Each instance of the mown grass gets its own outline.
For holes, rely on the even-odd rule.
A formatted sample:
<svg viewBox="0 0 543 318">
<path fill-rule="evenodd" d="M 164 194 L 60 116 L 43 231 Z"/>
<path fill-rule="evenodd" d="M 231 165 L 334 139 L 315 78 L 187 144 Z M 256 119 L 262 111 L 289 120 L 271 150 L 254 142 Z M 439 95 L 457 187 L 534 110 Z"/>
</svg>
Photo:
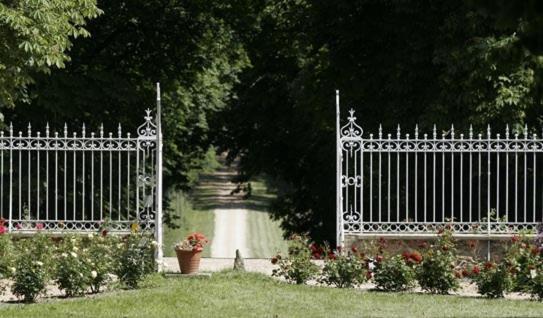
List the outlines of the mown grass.
<svg viewBox="0 0 543 318">
<path fill-rule="evenodd" d="M 476 298 L 406 293 L 386 293 L 322 287 L 289 285 L 259 274 L 246 273 L 223 272 L 214 274 L 209 278 L 169 278 L 155 277 L 152 287 L 134 291 L 120 291 L 103 294 L 94 297 L 65 300 L 51 300 L 45 303 L 30 305 L 19 304 L 0 306 L 0 317 L 196 317 L 541 317 L 543 310 L 543 303 L 523 300 L 491 300 Z"/>
<path fill-rule="evenodd" d="M 175 256 L 174 245 L 178 242 L 183 239 L 189 234 L 196 231 L 204 233 L 209 240 L 213 240 L 214 226 L 214 214 L 212 210 L 196 209 L 186 193 L 179 191 L 171 195 L 172 203 L 172 209 L 170 213 L 172 213 L 172 221 L 175 226 L 176 227 L 167 225 L 164 227 L 163 240 L 164 247 L 163 252 L 166 257 L 171 257 Z M 205 257 L 210 257 L 210 248 L 205 248 L 202 255 Z"/>
<path fill-rule="evenodd" d="M 250 210 L 247 216 L 249 245 L 248 247 L 251 253 L 250 257 L 257 258 L 269 258 L 279 252 L 286 252 L 287 248 L 287 244 L 283 237 L 283 232 L 278 221 L 272 219 L 268 212 L 263 212 L 261 210 L 268 211 L 271 200 L 276 196 L 269 191 L 263 179 L 251 180 L 252 194 L 247 200 L 247 205 Z M 258 207 L 258 210 L 252 210 L 251 207 Z"/>
</svg>

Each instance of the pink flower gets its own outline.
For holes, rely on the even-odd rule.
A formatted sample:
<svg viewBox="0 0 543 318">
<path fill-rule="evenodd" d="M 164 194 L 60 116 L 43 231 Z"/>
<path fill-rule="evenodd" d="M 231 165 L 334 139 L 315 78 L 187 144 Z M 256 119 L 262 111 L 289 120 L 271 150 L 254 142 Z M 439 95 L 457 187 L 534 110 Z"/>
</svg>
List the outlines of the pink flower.
<svg viewBox="0 0 543 318">
<path fill-rule="evenodd" d="M 22 224 L 21 223 L 17 223 L 16 225 L 16 229 L 20 230 L 21 228 L 22 230 Z"/>
<path fill-rule="evenodd" d="M 37 223 L 35 227 L 37 230 L 43 230 L 44 228 L 44 224 L 42 223 Z"/>
<path fill-rule="evenodd" d="M 5 226 L 4 225 L 0 225 L 0 235 L 5 234 L 7 231 Z"/>
</svg>

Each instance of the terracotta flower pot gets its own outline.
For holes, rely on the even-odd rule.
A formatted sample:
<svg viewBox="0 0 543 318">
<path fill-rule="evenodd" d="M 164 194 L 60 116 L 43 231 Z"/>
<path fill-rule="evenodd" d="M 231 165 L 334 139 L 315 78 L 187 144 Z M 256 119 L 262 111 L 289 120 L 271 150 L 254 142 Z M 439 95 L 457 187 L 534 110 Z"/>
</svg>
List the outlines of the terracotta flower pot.
<svg viewBox="0 0 543 318">
<path fill-rule="evenodd" d="M 199 270 L 200 261 L 201 257 L 201 251 L 194 251 L 180 250 L 176 249 L 176 253 L 181 273 L 184 274 L 188 274 L 197 273 Z"/>
</svg>

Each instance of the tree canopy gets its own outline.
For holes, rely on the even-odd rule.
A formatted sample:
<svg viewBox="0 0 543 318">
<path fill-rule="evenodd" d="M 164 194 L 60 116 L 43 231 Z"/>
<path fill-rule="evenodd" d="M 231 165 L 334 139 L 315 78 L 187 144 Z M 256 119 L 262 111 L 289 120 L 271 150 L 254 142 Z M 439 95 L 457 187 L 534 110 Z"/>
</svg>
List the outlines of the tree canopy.
<svg viewBox="0 0 543 318">
<path fill-rule="evenodd" d="M 229 152 L 230 158 L 241 157 L 240 176 L 245 179 L 264 173 L 279 193 L 272 210 L 287 232 L 307 232 L 318 240 L 333 240 L 335 228 L 335 142 L 334 89 L 341 90 L 343 115 L 352 105 L 366 131 L 375 130 L 381 122 L 385 130 L 400 126 L 413 129 L 416 124 L 423 130 L 435 125 L 446 131 L 452 124 L 461 129 L 473 124 L 477 130 L 489 124 L 499 129 L 509 123 L 517 127 L 526 124 L 539 131 L 543 118 L 541 77 L 543 61 L 542 5 L 537 1 L 514 2 L 457 0 L 441 2 L 425 0 L 370 0 L 334 1 L 276 0 L 212 2 L 201 0 L 102 1 L 96 9 L 95 2 L 83 0 L 66 3 L 62 1 L 26 0 L 0 5 L 0 38 L 6 39 L 0 51 L 0 70 L 11 70 L 0 75 L 0 99 L 6 105 L 25 95 L 8 114 L 13 120 L 42 122 L 44 116 L 54 124 L 64 123 L 97 125 L 101 121 L 111 128 L 118 122 L 133 127 L 140 123 L 144 108 L 153 106 L 154 82 L 161 81 L 164 90 L 165 178 L 167 188 L 190 186 L 192 179 L 190 171 L 200 166 L 206 151 L 211 144 Z M 30 25 L 25 19 L 13 24 L 17 12 L 22 16 L 32 16 Z M 44 10 L 51 14 L 48 19 L 41 15 Z M 13 48 L 18 54 L 8 54 Z"/>
<path fill-rule="evenodd" d="M 85 28 L 88 20 L 96 17 L 103 12 L 97 8 L 95 0 L 76 0 L 72 1 L 58 0 L 10 0 L 0 3 L 0 54 L 0 107 L 13 106 L 16 100 L 20 98 L 27 98 L 26 88 L 33 80 L 33 73 L 47 73 L 53 68 L 63 68 L 66 62 L 70 59 L 67 51 L 72 47 L 72 39 L 79 37 L 88 37 L 89 33 Z"/>
</svg>

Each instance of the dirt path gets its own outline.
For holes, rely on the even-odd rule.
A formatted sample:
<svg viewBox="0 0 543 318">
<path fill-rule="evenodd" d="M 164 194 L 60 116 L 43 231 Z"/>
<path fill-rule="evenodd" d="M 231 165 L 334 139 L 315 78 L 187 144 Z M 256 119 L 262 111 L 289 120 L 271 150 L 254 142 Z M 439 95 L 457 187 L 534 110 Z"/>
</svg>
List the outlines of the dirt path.
<svg viewBox="0 0 543 318">
<path fill-rule="evenodd" d="M 223 207 L 214 209 L 214 230 L 213 241 L 211 245 L 211 257 L 216 258 L 230 258 L 235 256 L 236 249 L 239 249 L 241 253 L 244 257 L 251 257 L 247 240 L 247 216 L 250 211 L 236 203 L 237 199 L 236 196 L 229 196 L 233 188 L 229 184 L 225 184 L 221 190 L 222 195 L 228 197 L 232 198 L 230 203 L 226 202 Z"/>
<path fill-rule="evenodd" d="M 236 188 L 236 184 L 231 181 L 236 175 L 236 168 L 225 166 L 223 157 L 220 159 L 222 167 L 212 173 L 203 176 L 195 194 L 196 205 L 205 210 L 213 211 L 214 217 L 213 231 L 210 256 L 213 258 L 230 258 L 235 257 L 235 252 L 238 248 L 244 257 L 251 257 L 249 245 L 247 241 L 248 233 L 248 215 L 250 212 L 248 209 L 242 193 L 232 193 Z"/>
</svg>

